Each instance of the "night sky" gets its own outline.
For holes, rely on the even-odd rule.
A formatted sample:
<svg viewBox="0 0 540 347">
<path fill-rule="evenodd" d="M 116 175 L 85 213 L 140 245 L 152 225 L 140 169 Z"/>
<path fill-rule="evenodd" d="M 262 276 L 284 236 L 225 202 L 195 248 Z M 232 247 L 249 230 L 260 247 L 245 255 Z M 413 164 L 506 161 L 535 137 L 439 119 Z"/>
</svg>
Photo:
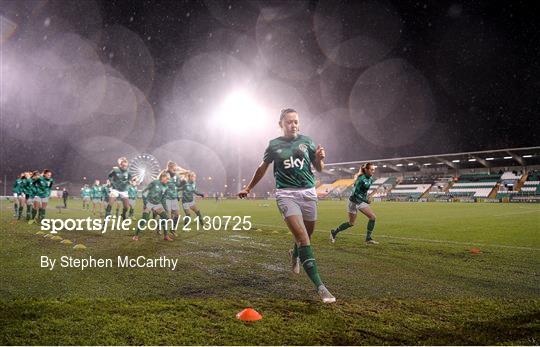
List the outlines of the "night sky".
<svg viewBox="0 0 540 347">
<path fill-rule="evenodd" d="M 335 162 L 540 145 L 540 27 L 532 3 L 485 1 L 481 2 L 409 1 L 293 1 L 106 1 L 95 2 L 0 1 L 2 23 L 2 175 L 12 176 L 26 169 L 53 168 L 63 180 L 75 180 L 83 176 L 103 178 L 118 156 L 149 152 L 163 161 L 170 158 L 197 170 L 200 176 L 223 175 L 220 185 L 236 174 L 239 160 L 247 178 L 260 160 L 268 140 L 279 135 L 277 125 L 280 109 L 287 107 L 299 109 L 302 131 L 327 147 L 327 162 Z M 220 132 L 213 117 L 228 92 L 240 85 L 266 110 L 267 121 L 252 120 L 239 132 Z M 262 123 L 266 129 L 251 132 L 251 123 Z"/>
</svg>

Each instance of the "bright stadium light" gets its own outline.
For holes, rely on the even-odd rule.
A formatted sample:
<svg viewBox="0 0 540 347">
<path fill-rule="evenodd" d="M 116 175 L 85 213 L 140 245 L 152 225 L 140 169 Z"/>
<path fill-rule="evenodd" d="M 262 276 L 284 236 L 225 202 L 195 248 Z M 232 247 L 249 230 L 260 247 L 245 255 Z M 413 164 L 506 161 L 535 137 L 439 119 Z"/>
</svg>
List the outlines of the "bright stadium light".
<svg viewBox="0 0 540 347">
<path fill-rule="evenodd" d="M 430 163 L 425 163 L 422 165 L 426 166 L 430 166 L 432 164 Z"/>
<path fill-rule="evenodd" d="M 216 110 L 214 119 L 219 126 L 234 133 L 245 133 L 246 130 L 252 130 L 255 128 L 263 128 L 265 124 L 265 113 L 263 108 L 246 92 L 242 90 L 237 90 L 228 95 L 217 110 Z"/>
<path fill-rule="evenodd" d="M 415 164 L 413 163 L 408 163 L 408 166 L 413 166 Z"/>
<path fill-rule="evenodd" d="M 505 156 L 504 159 L 512 159 L 512 157 L 510 156 Z"/>
<path fill-rule="evenodd" d="M 348 168 L 351 170 L 355 170 L 357 168 L 353 167 Z"/>
<path fill-rule="evenodd" d="M 383 164 L 383 168 L 386 168 L 387 167 L 386 163 L 384 166 Z"/>
<path fill-rule="evenodd" d="M 523 158 L 530 158 L 533 156 L 531 155 L 523 155 Z"/>
<path fill-rule="evenodd" d="M 472 158 L 467 160 L 470 162 L 474 162 L 477 160 L 474 158 Z"/>
<path fill-rule="evenodd" d="M 400 163 L 395 165 L 398 167 L 402 167 L 404 165 Z"/>
<path fill-rule="evenodd" d="M 484 159 L 487 161 L 491 161 L 495 159 L 493 157 L 489 157 Z"/>
<path fill-rule="evenodd" d="M 457 159 L 456 160 L 452 160 L 453 163 L 458 163 L 461 161 Z"/>
</svg>

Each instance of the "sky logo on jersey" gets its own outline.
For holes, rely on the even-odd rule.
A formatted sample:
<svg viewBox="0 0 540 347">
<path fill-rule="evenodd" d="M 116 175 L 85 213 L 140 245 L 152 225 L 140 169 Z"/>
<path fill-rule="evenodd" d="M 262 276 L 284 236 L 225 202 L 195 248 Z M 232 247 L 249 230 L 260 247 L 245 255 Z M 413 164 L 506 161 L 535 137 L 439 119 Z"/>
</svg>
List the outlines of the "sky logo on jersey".
<svg viewBox="0 0 540 347">
<path fill-rule="evenodd" d="M 287 169 L 294 168 L 298 167 L 298 168 L 302 169 L 304 165 L 304 158 L 300 159 L 298 158 L 294 159 L 293 156 L 290 156 L 289 159 L 284 160 L 284 168 Z"/>
</svg>

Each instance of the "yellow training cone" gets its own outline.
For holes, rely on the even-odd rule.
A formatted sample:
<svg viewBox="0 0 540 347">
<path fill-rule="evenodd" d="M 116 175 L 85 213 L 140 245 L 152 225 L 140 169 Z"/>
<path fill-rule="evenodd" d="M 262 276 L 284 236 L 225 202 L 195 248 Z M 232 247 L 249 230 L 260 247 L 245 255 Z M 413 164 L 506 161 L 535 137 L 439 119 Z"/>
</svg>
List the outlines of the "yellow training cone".
<svg viewBox="0 0 540 347">
<path fill-rule="evenodd" d="M 65 239 L 61 241 L 62 244 L 66 244 L 71 245 L 73 242 L 71 240 Z"/>
<path fill-rule="evenodd" d="M 78 244 L 74 246 L 73 249 L 78 250 L 83 250 L 87 248 L 87 247 L 82 244 Z"/>
<path fill-rule="evenodd" d="M 53 236 L 52 235 L 51 240 L 57 241 L 59 241 L 63 240 L 63 238 L 57 235 Z"/>
<path fill-rule="evenodd" d="M 34 234 L 38 235 L 44 235 L 46 234 L 42 231 L 39 231 Z"/>
</svg>

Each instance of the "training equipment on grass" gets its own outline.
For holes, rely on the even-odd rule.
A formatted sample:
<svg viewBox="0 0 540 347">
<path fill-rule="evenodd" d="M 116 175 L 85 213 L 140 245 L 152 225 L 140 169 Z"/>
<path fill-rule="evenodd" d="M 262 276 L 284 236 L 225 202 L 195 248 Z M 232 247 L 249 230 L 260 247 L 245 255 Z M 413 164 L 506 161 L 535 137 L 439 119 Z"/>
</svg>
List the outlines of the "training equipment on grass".
<svg viewBox="0 0 540 347">
<path fill-rule="evenodd" d="M 46 234 L 42 231 L 39 231 L 34 234 L 36 235 L 44 235 Z"/>
<path fill-rule="evenodd" d="M 252 308 L 247 308 L 243 310 L 236 314 L 236 318 L 243 321 L 257 321 L 262 319 L 262 315 Z"/>
<path fill-rule="evenodd" d="M 45 238 L 49 238 L 53 235 L 49 234 L 44 234 L 43 237 Z"/>
<path fill-rule="evenodd" d="M 53 236 L 49 239 L 56 241 L 60 241 L 64 239 L 63 238 L 57 235 Z"/>
<path fill-rule="evenodd" d="M 478 248 L 476 247 L 474 247 L 470 249 L 470 253 L 473 254 L 480 254 L 481 252 L 482 251 Z"/>
<path fill-rule="evenodd" d="M 81 244 L 76 244 L 73 248 L 73 249 L 78 250 L 83 250 L 87 248 L 85 245 Z"/>
<path fill-rule="evenodd" d="M 71 245 L 73 242 L 71 240 L 65 239 L 60 242 L 63 244 Z"/>
</svg>

